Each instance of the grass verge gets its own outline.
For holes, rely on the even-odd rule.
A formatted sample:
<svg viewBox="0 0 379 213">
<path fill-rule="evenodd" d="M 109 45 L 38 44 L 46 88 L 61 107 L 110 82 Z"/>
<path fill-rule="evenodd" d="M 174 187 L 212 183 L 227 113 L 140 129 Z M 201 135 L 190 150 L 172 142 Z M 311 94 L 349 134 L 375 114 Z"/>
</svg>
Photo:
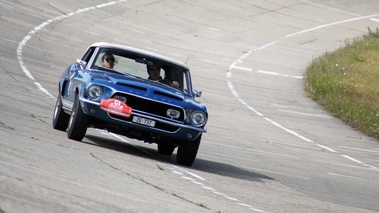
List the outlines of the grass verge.
<svg viewBox="0 0 379 213">
<path fill-rule="evenodd" d="M 367 135 L 375 138 L 379 141 L 379 30 L 373 31 L 368 28 L 368 33 L 360 38 L 345 42 L 345 47 L 339 49 L 332 53 L 326 53 L 322 56 L 313 60 L 310 66 L 307 68 L 305 89 L 310 97 L 326 108 L 325 109 L 351 126 L 355 129 Z"/>
</svg>

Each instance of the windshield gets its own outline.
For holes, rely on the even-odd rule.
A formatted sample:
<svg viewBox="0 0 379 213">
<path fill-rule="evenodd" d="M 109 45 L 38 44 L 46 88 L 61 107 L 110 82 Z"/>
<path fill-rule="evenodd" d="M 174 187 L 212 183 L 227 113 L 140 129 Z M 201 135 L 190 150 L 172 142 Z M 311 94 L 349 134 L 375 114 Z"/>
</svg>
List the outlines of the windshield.
<svg viewBox="0 0 379 213">
<path fill-rule="evenodd" d="M 105 71 L 117 72 L 124 74 L 129 74 L 141 78 L 163 83 L 172 87 L 180 90 L 188 94 L 190 90 L 189 86 L 190 84 L 189 74 L 188 70 L 180 66 L 161 60 L 157 59 L 156 57 L 152 58 L 148 56 L 135 53 L 124 50 L 107 48 L 101 48 L 97 53 L 95 58 L 92 64 L 91 69 L 97 69 Z"/>
</svg>

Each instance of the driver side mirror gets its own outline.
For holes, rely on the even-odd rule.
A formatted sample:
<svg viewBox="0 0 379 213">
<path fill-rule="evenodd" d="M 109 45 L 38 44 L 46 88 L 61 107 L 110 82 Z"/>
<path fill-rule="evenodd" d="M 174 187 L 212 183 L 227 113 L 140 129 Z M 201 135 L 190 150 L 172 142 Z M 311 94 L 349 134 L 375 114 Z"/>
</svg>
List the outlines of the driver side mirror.
<svg viewBox="0 0 379 213">
<path fill-rule="evenodd" d="M 202 95 L 202 91 L 198 90 L 193 90 L 193 95 L 194 93 L 195 97 L 201 97 Z"/>
<path fill-rule="evenodd" d="M 84 60 L 77 59 L 76 61 L 80 68 L 81 69 L 85 69 L 86 65 L 87 67 L 87 62 L 83 61 Z"/>
</svg>

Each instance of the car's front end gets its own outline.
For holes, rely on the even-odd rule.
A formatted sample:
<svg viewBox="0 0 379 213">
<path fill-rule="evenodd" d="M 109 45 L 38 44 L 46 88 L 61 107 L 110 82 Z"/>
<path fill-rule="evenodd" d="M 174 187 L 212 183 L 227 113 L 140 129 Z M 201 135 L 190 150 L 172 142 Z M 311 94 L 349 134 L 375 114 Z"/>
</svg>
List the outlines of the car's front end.
<svg viewBox="0 0 379 213">
<path fill-rule="evenodd" d="M 82 92 L 80 98 L 81 103 L 84 113 L 90 116 L 90 126 L 106 129 L 110 131 L 151 142 L 155 142 L 164 138 L 169 138 L 177 140 L 190 141 L 195 140 L 202 132 L 206 132 L 204 127 L 207 121 L 207 114 L 205 106 L 194 101 L 191 96 L 180 93 L 175 90 L 167 90 L 166 85 L 161 85 L 158 83 L 152 83 L 147 80 L 124 77 L 125 79 L 114 82 L 101 80 L 97 82 L 92 80 Z"/>
</svg>

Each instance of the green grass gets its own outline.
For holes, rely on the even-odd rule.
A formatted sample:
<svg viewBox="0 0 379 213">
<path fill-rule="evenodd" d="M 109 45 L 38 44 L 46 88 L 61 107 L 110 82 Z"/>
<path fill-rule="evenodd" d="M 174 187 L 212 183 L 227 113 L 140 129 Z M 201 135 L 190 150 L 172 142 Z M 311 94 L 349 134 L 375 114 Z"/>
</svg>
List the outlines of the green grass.
<svg viewBox="0 0 379 213">
<path fill-rule="evenodd" d="M 375 138 L 379 141 L 379 33 L 378 29 L 374 32 L 368 29 L 368 34 L 351 41 L 345 41 L 346 46 L 331 53 L 326 53 L 322 56 L 313 60 L 306 73 L 306 83 L 305 88 L 310 97 L 325 107 L 325 109 L 357 130 L 367 135 Z"/>
</svg>

